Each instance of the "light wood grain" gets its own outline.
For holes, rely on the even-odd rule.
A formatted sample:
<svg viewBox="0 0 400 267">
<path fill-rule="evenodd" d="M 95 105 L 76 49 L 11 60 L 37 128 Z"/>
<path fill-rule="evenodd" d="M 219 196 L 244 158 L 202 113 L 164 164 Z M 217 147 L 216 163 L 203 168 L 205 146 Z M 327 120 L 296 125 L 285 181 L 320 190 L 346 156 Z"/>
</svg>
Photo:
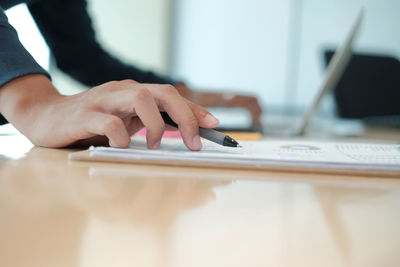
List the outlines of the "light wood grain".
<svg viewBox="0 0 400 267">
<path fill-rule="evenodd" d="M 252 171 L 206 168 L 86 162 L 70 162 L 67 158 L 72 149 L 50 149 L 34 147 L 21 135 L 0 136 L 0 266 L 14 267 L 25 266 L 143 266 L 195 267 L 200 266 L 361 266 L 400 266 L 400 179 L 326 174 L 289 173 L 272 171 Z"/>
</svg>

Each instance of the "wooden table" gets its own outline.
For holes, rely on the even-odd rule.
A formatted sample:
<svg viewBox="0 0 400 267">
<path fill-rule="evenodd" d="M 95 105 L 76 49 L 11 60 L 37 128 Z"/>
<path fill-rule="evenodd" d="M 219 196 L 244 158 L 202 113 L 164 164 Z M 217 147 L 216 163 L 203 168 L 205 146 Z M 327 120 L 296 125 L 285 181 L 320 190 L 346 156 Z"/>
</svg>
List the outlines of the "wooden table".
<svg viewBox="0 0 400 267">
<path fill-rule="evenodd" d="M 2 135 L 0 139 L 0 267 L 39 266 L 92 267 L 113 266 L 213 267 L 256 266 L 363 266 L 380 266 L 391 267 L 400 266 L 400 179 L 372 178 L 261 172 L 241 172 L 225 170 L 76 162 L 68 162 L 67 156 L 71 149 L 49 149 L 34 147 L 21 135 Z"/>
</svg>

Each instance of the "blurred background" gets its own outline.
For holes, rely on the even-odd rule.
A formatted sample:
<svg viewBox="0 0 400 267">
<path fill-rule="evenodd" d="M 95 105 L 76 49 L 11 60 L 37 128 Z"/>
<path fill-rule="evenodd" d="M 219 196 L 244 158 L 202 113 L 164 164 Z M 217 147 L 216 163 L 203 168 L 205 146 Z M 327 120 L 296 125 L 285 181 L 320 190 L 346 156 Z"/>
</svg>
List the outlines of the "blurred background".
<svg viewBox="0 0 400 267">
<path fill-rule="evenodd" d="M 108 0 L 88 0 L 88 8 L 92 16 L 98 39 L 105 48 L 124 61 L 184 81 L 196 89 L 230 90 L 256 95 L 267 111 L 302 111 L 312 99 L 322 80 L 325 68 L 323 52 L 327 49 L 335 49 L 344 39 L 361 7 L 365 7 L 365 18 L 355 46 L 356 53 L 369 54 L 389 55 L 396 58 L 400 58 L 400 1 L 396 0 L 338 0 L 334 1 L 322 0 L 193 0 L 114 0 L 111 5 Z M 52 63 L 51 56 L 32 19 L 27 16 L 27 9 L 23 4 L 6 11 L 11 23 L 17 28 L 22 42 L 42 66 L 50 70 L 55 84 L 64 94 L 72 94 L 85 88 L 59 72 Z"/>
</svg>

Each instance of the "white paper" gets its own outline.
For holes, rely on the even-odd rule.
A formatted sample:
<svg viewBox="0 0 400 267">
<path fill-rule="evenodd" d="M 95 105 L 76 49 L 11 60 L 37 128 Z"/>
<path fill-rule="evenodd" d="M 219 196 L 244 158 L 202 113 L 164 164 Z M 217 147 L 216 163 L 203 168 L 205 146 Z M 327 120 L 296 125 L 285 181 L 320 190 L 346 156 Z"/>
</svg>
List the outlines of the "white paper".
<svg viewBox="0 0 400 267">
<path fill-rule="evenodd" d="M 188 162 L 204 162 L 255 165 L 295 166 L 355 169 L 388 170 L 400 170 L 400 145 L 388 144 L 350 143 L 322 142 L 287 140 L 245 141 L 239 143 L 243 146 L 239 148 L 224 147 L 202 139 L 203 147 L 202 151 L 190 151 L 183 143 L 181 139 L 169 138 L 171 139 L 163 139 L 159 150 L 151 150 L 147 149 L 145 139 L 141 137 L 135 137 L 128 149 L 121 149 L 105 147 L 96 147 L 91 149 L 91 156 L 104 157 L 110 157 L 140 159 L 169 160 Z"/>
</svg>

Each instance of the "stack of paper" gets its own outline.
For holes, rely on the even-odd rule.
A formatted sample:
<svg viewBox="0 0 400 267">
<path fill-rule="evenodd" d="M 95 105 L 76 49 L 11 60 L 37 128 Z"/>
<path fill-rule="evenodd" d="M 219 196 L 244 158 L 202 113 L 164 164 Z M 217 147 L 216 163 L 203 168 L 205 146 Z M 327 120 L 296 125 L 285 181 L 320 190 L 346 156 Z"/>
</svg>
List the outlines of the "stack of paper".
<svg viewBox="0 0 400 267">
<path fill-rule="evenodd" d="M 129 148 L 123 149 L 104 147 L 91 147 L 88 152 L 87 159 L 111 161 L 154 161 L 167 164 L 174 162 L 180 165 L 208 165 L 238 168 L 245 166 L 254 168 L 272 166 L 319 168 L 356 170 L 374 170 L 400 172 L 400 145 L 388 144 L 348 143 L 301 141 L 289 140 L 245 141 L 239 143 L 243 146 L 238 148 L 224 147 L 203 139 L 203 149 L 197 152 L 189 151 L 180 139 L 163 139 L 160 150 L 148 150 L 144 138 L 134 138 Z M 79 153 L 71 154 L 71 159 L 83 159 Z"/>
</svg>

